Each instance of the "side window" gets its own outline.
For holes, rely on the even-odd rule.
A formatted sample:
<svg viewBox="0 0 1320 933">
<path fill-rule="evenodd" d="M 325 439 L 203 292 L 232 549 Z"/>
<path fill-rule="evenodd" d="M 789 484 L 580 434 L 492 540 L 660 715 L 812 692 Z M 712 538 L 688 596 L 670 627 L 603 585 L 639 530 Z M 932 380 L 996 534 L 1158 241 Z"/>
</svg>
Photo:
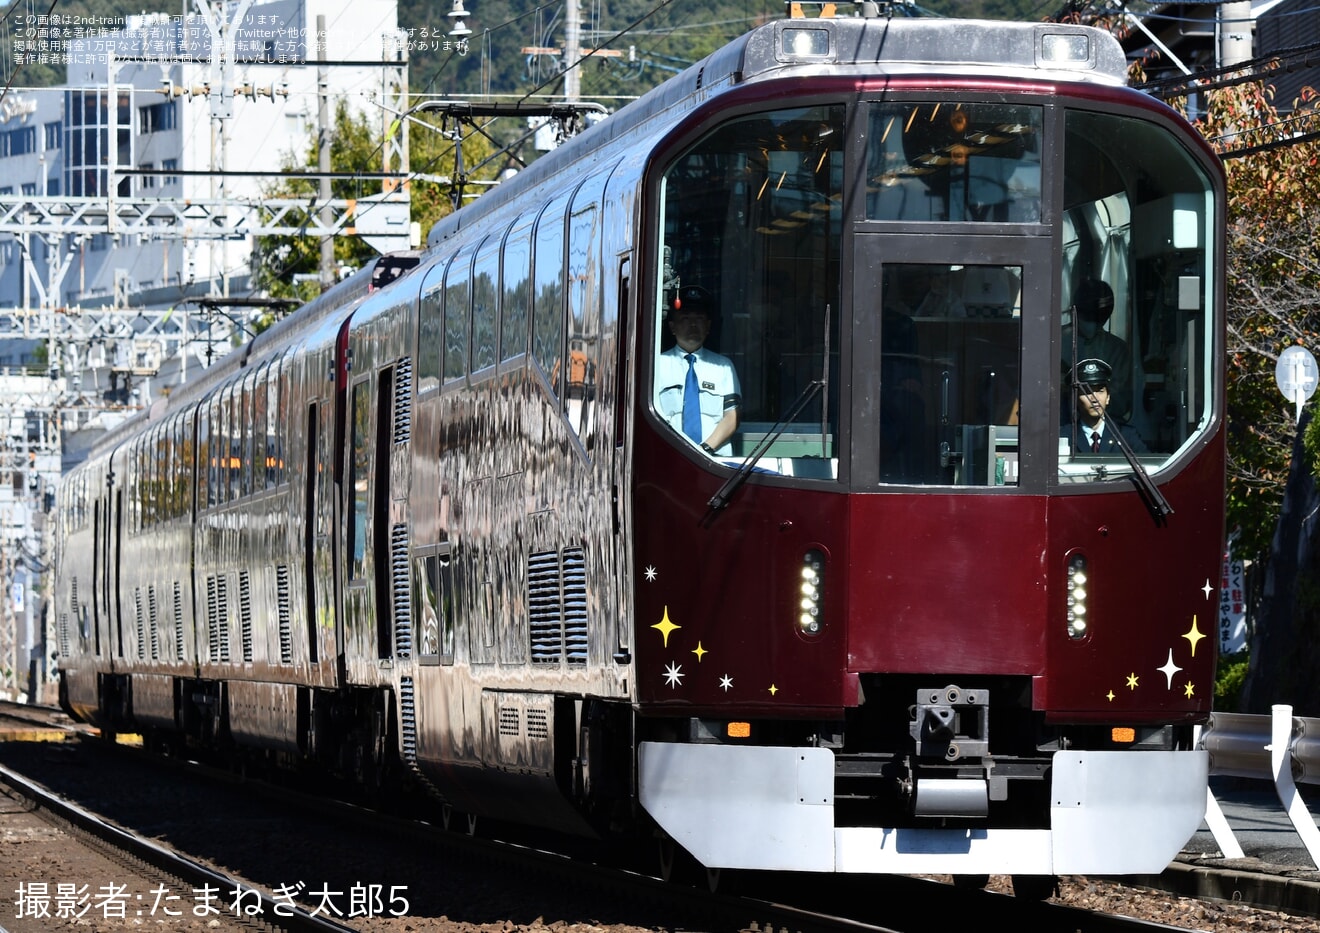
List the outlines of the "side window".
<svg viewBox="0 0 1320 933">
<path fill-rule="evenodd" d="M 596 375 L 598 363 L 600 314 L 599 297 L 600 214 L 599 195 L 604 180 L 603 176 L 584 183 L 575 197 L 569 228 L 567 280 L 570 284 L 567 295 L 568 355 L 567 377 L 564 389 L 565 412 L 572 427 L 582 439 L 585 446 L 590 447 L 590 428 L 594 424 L 593 409 L 596 396 Z"/>
<path fill-rule="evenodd" d="M 229 476 L 227 500 L 233 501 L 242 495 L 242 487 L 241 478 L 243 462 L 243 410 L 242 406 L 243 394 L 240 385 L 233 385 L 226 391 L 228 414 L 228 429 L 227 433 L 229 442 L 227 463 Z"/>
<path fill-rule="evenodd" d="M 350 559 L 349 578 L 354 581 L 362 579 L 366 571 L 367 518 L 370 506 L 368 483 L 370 472 L 370 451 L 371 383 L 369 379 L 362 379 L 353 386 L 351 408 L 352 415 L 349 487 L 351 497 L 350 510 L 351 517 L 348 530 Z"/>
<path fill-rule="evenodd" d="M 236 401 L 239 406 L 236 422 L 238 445 L 240 495 L 247 496 L 252 492 L 254 414 L 254 390 L 255 374 L 249 373 L 242 382 L 241 393 L 236 391 Z"/>
<path fill-rule="evenodd" d="M 273 488 L 285 482 L 282 426 L 287 424 L 288 413 L 285 409 L 287 398 L 284 383 L 288 375 L 288 365 L 283 359 L 272 364 L 267 385 L 265 462 L 266 488 Z"/>
<path fill-rule="evenodd" d="M 445 352 L 444 331 L 442 275 L 444 263 L 438 263 L 429 270 L 423 283 L 419 309 L 418 355 L 416 369 L 418 395 L 436 388 L 440 383 Z"/>
<path fill-rule="evenodd" d="M 214 420 L 215 404 L 198 406 L 198 443 L 196 467 L 199 479 L 198 498 L 198 510 L 214 506 L 216 502 L 216 479 L 215 472 L 214 435 L 217 429 Z"/>
<path fill-rule="evenodd" d="M 1159 128 L 1132 117 L 1071 111 L 1066 116 L 1066 187 L 1071 197 L 1062 218 L 1062 265 L 1059 356 L 1061 421 L 1058 476 L 1062 482 L 1087 482 L 1119 478 L 1133 472 L 1124 446 L 1148 468 L 1160 468 L 1189 446 L 1210 423 L 1215 352 L 1213 329 L 1208 326 L 1214 277 L 1212 184 L 1194 158 Z M 1124 153 L 1142 151 L 1144 170 L 1133 172 Z"/>
<path fill-rule="evenodd" d="M 472 253 L 470 248 L 460 252 L 450 264 L 446 275 L 444 289 L 444 343 L 443 380 L 445 384 L 465 379 L 468 373 L 468 347 L 470 316 L 470 264 Z"/>
<path fill-rule="evenodd" d="M 497 360 L 499 255 L 501 235 L 491 235 L 484 240 L 477 252 L 472 280 L 473 326 L 471 372 L 476 373 L 494 365 Z"/>
<path fill-rule="evenodd" d="M 554 199 L 537 221 L 534 243 L 533 311 L 534 316 L 533 355 L 548 378 L 557 396 L 561 393 L 564 298 L 564 228 L 567 199 L 567 195 Z"/>
<path fill-rule="evenodd" d="M 275 365 L 269 363 L 259 367 L 253 387 L 251 438 L 250 444 L 252 452 L 252 491 L 258 492 L 268 487 L 268 456 L 267 451 L 269 415 L 269 392 L 274 380 Z"/>
<path fill-rule="evenodd" d="M 530 248 L 531 217 L 524 217 L 515 223 L 505 242 L 503 253 L 502 282 L 503 294 L 502 305 L 501 360 L 510 360 L 527 351 L 529 326 L 530 274 L 531 257 Z"/>
<path fill-rule="evenodd" d="M 695 455 L 719 458 L 732 465 L 758 450 L 760 470 L 829 481 L 838 476 L 839 337 L 844 186 L 844 109 L 839 106 L 812 106 L 737 115 L 709 131 L 665 167 L 660 194 L 662 214 L 653 261 L 659 271 L 650 303 L 652 354 L 650 397 L 653 414 L 670 429 L 670 442 L 689 445 Z"/>
<path fill-rule="evenodd" d="M 454 584 L 449 544 L 443 544 L 435 548 L 420 550 L 414 559 L 413 584 L 414 627 L 419 634 L 419 660 L 423 663 L 451 663 L 453 659 L 455 636 L 454 598 Z"/>
</svg>

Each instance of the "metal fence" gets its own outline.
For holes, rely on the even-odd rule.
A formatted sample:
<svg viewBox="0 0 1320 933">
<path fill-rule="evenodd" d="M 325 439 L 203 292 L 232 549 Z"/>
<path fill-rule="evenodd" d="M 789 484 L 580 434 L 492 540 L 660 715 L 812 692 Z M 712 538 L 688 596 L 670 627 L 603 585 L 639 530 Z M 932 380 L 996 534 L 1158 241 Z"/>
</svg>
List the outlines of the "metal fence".
<svg viewBox="0 0 1320 933">
<path fill-rule="evenodd" d="M 1291 705 L 1276 705 L 1269 716 L 1214 712 L 1199 735 L 1198 746 L 1209 753 L 1209 767 L 1211 776 L 1231 776 L 1272 781 L 1282 805 L 1314 864 L 1320 868 L 1320 831 L 1297 790 L 1297 782 L 1320 785 L 1320 719 L 1293 717 Z M 1206 822 L 1225 858 L 1242 858 L 1243 853 L 1212 792 L 1207 791 Z"/>
</svg>

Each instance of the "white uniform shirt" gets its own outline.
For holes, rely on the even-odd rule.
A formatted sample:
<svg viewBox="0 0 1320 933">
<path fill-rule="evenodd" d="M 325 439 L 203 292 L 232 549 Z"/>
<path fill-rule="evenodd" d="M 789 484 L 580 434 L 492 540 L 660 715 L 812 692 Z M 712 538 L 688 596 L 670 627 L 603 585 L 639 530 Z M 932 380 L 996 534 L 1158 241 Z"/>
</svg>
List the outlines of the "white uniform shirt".
<svg viewBox="0 0 1320 933">
<path fill-rule="evenodd" d="M 738 407 L 740 400 L 740 389 L 735 369 L 729 358 L 702 347 L 695 351 L 694 366 L 699 387 L 702 424 L 702 440 L 709 436 L 715 426 L 729 409 Z M 687 351 L 676 345 L 660 354 L 656 363 L 654 404 L 657 410 L 675 431 L 682 435 L 683 393 L 688 371 Z M 727 443 L 717 450 L 719 456 L 732 456 L 731 446 Z M 696 445 L 702 441 L 692 441 Z"/>
</svg>

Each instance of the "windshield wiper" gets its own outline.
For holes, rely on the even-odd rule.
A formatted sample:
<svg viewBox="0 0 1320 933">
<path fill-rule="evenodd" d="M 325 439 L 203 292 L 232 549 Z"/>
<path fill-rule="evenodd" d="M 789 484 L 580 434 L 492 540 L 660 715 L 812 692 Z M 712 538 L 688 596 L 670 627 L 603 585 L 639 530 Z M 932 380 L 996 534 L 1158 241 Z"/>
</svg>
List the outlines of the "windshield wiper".
<svg viewBox="0 0 1320 933">
<path fill-rule="evenodd" d="M 740 465 L 737 470 L 708 501 L 708 515 L 725 507 L 735 491 L 742 485 L 769 448 L 782 434 L 788 426 L 824 386 L 824 380 L 817 379 L 810 382 L 788 410 L 762 438 L 756 446 Z"/>
</svg>

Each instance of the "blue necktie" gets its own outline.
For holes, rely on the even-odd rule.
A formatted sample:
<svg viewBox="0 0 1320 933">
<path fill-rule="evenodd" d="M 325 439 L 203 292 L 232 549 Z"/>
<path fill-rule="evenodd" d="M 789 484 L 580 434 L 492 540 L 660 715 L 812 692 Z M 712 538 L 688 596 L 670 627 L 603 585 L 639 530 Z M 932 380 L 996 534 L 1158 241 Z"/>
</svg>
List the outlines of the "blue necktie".
<svg viewBox="0 0 1320 933">
<path fill-rule="evenodd" d="M 683 396 L 682 423 L 683 431 L 690 439 L 699 444 L 703 441 L 698 380 L 695 371 L 695 355 L 690 353 L 685 356 L 688 366 Z"/>
</svg>

